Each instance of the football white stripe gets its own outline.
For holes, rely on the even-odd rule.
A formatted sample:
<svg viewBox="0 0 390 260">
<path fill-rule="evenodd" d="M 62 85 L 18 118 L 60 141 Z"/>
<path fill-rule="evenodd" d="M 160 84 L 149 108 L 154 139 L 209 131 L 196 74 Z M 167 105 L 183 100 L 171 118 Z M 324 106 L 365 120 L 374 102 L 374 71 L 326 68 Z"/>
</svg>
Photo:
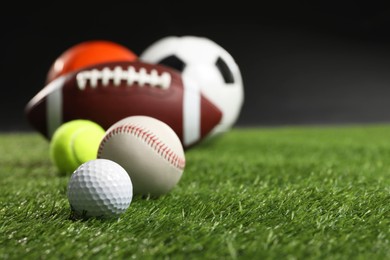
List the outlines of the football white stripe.
<svg viewBox="0 0 390 260">
<path fill-rule="evenodd" d="M 62 88 L 68 76 L 63 76 L 54 80 L 50 83 L 44 88 L 49 88 L 50 95 L 47 96 L 46 111 L 47 127 L 48 135 L 50 139 L 55 131 L 62 123 Z"/>
<path fill-rule="evenodd" d="M 187 78 L 183 76 L 183 84 L 185 89 L 184 93 L 183 102 L 183 142 L 185 146 L 190 145 L 199 140 L 201 135 L 200 132 L 200 90 L 197 84 L 196 84 Z M 190 95 L 195 94 L 196 95 Z"/>
</svg>

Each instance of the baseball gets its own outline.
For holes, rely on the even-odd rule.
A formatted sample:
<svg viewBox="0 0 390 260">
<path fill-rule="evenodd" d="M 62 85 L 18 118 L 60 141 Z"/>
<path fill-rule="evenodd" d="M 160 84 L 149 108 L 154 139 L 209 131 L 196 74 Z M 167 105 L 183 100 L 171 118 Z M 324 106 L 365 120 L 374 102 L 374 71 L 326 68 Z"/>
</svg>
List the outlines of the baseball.
<svg viewBox="0 0 390 260">
<path fill-rule="evenodd" d="M 174 188 L 181 178 L 185 165 L 185 156 L 183 146 L 179 138 L 172 128 L 162 121 L 148 116 L 130 116 L 118 121 L 107 130 L 99 146 L 97 157 L 111 160 L 116 162 L 122 166 L 128 173 L 133 184 L 133 189 L 134 195 L 144 195 L 154 197 L 158 197 L 169 192 Z"/>
</svg>

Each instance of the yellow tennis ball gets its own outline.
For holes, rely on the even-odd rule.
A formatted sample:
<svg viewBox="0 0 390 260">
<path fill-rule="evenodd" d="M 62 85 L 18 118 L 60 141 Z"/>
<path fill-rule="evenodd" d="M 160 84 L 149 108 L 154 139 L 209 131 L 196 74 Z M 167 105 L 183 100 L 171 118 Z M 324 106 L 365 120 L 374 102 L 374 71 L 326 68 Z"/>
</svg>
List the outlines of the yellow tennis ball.
<svg viewBox="0 0 390 260">
<path fill-rule="evenodd" d="M 100 142 L 106 132 L 100 125 L 92 121 L 83 119 L 78 119 L 64 123 L 56 129 L 50 142 L 50 155 L 52 162 L 57 166 L 59 174 L 68 174 L 72 173 L 82 164 L 90 160 L 97 158 L 97 154 Z"/>
</svg>

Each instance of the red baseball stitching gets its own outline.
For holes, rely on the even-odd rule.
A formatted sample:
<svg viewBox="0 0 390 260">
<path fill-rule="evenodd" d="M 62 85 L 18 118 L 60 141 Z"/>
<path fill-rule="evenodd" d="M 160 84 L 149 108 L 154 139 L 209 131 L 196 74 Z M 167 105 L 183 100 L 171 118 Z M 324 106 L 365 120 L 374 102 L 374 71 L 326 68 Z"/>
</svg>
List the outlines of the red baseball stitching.
<svg viewBox="0 0 390 260">
<path fill-rule="evenodd" d="M 104 146 L 107 141 L 113 136 L 117 134 L 124 133 L 129 133 L 143 140 L 161 156 L 178 169 L 183 170 L 185 166 L 185 159 L 174 153 L 169 147 L 159 140 L 157 136 L 150 132 L 140 127 L 133 125 L 122 125 L 110 131 L 103 139 L 99 148 L 98 153 L 98 157 L 100 157 Z"/>
</svg>

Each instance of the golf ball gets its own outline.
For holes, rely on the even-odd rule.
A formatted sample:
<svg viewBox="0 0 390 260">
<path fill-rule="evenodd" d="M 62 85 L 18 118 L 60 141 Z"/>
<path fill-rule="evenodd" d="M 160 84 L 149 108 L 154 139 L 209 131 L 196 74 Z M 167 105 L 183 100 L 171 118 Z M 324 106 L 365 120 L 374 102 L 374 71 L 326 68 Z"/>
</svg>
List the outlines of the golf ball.
<svg viewBox="0 0 390 260">
<path fill-rule="evenodd" d="M 73 173 L 68 184 L 67 195 L 71 209 L 76 216 L 87 217 L 100 217 L 104 218 L 117 217 L 127 210 L 132 200 L 133 194 L 133 186 L 130 178 L 125 169 L 116 162 L 106 159 L 94 159 L 86 162 L 80 165 Z"/>
</svg>

